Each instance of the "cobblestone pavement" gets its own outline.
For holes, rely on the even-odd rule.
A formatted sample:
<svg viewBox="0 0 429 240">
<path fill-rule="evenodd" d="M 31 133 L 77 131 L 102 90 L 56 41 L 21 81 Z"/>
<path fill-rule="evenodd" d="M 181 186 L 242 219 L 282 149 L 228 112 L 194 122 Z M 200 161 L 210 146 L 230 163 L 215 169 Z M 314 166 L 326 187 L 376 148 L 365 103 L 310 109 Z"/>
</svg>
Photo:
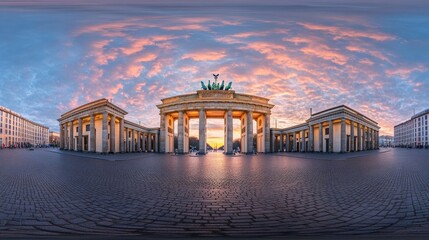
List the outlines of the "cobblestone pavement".
<svg viewBox="0 0 429 240">
<path fill-rule="evenodd" d="M 99 158 L 83 157 L 78 154 L 54 152 L 41 149 L 32 151 L 16 150 L 0 150 L 0 238 L 14 236 L 52 236 L 77 234 L 131 236 L 139 235 L 152 236 L 305 236 L 338 236 L 362 234 L 388 235 L 392 236 L 410 234 L 418 236 L 429 234 L 429 150 L 417 150 L 395 149 L 383 152 L 372 152 L 341 161 L 311 159 L 312 154 L 300 155 L 304 157 L 276 154 L 249 156 L 226 156 L 214 153 L 204 156 L 177 156 L 148 153 L 140 154 L 125 154 Z"/>
</svg>

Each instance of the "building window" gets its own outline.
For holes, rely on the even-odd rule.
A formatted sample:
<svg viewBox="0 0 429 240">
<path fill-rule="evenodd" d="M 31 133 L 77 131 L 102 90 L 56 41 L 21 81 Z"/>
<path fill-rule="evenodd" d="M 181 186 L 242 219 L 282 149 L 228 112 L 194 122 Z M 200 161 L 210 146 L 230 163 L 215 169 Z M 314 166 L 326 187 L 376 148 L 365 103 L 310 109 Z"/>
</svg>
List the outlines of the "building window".
<svg viewBox="0 0 429 240">
<path fill-rule="evenodd" d="M 88 123 L 86 126 L 86 131 L 90 131 L 90 125 Z"/>
<path fill-rule="evenodd" d="M 325 128 L 325 135 L 328 135 L 329 133 L 329 128 Z"/>
</svg>

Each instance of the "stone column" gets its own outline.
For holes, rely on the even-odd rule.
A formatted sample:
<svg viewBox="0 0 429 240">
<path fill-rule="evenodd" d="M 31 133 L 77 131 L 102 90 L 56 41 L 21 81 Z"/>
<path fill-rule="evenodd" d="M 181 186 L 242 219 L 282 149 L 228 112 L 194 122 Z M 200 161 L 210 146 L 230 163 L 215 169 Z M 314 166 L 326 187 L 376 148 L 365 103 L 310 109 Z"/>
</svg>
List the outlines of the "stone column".
<svg viewBox="0 0 429 240">
<path fill-rule="evenodd" d="M 67 149 L 68 151 L 69 147 L 68 138 L 69 135 L 67 130 L 68 128 L 68 124 L 66 123 L 62 125 L 63 129 L 63 149 Z"/>
<path fill-rule="evenodd" d="M 124 127 L 124 133 L 125 137 L 124 146 L 124 150 L 125 152 L 129 152 L 129 132 L 128 128 Z"/>
<path fill-rule="evenodd" d="M 368 146 L 369 144 L 368 149 L 368 150 L 372 150 L 372 144 L 373 140 L 372 133 L 372 129 L 368 127 L 368 143 L 369 141 Z"/>
<path fill-rule="evenodd" d="M 147 148 L 146 147 L 146 134 L 144 131 L 142 134 L 142 151 L 145 152 L 146 152 Z M 162 142 L 160 142 L 160 145 L 162 145 Z M 164 147 L 164 151 L 165 153 L 165 149 Z M 164 146 L 165 148 L 165 145 Z"/>
<path fill-rule="evenodd" d="M 363 150 L 367 150 L 367 134 L 365 130 L 365 125 L 362 125 L 363 137 L 362 151 Z"/>
<path fill-rule="evenodd" d="M 284 134 L 280 133 L 280 144 L 279 151 L 282 152 L 283 152 L 283 135 Z"/>
<path fill-rule="evenodd" d="M 296 132 L 293 132 L 293 141 L 292 152 L 296 152 L 297 151 L 296 144 Z"/>
<path fill-rule="evenodd" d="M 350 121 L 350 136 L 351 140 L 350 147 L 351 152 L 354 152 L 355 150 L 354 132 L 354 122 L 352 121 Z"/>
<path fill-rule="evenodd" d="M 119 132 L 119 149 L 121 153 L 125 152 L 124 135 L 124 119 L 122 118 L 120 119 Z"/>
<path fill-rule="evenodd" d="M 74 146 L 73 131 L 73 121 L 70 122 L 69 135 L 69 150 L 74 150 Z"/>
<path fill-rule="evenodd" d="M 287 132 L 286 135 L 286 149 L 285 147 L 286 152 L 290 152 L 291 151 L 290 146 L 289 134 Z"/>
<path fill-rule="evenodd" d="M 158 143 L 159 145 L 158 138 L 158 133 L 154 134 L 154 139 L 155 137 L 154 144 L 154 152 L 159 152 L 158 149 Z"/>
<path fill-rule="evenodd" d="M 265 153 L 271 152 L 271 143 L 270 138 L 271 134 L 270 129 L 270 114 L 268 113 L 266 113 L 264 119 L 265 120 L 264 131 Z"/>
<path fill-rule="evenodd" d="M 130 150 L 131 152 L 135 152 L 136 151 L 135 146 L 135 130 L 133 129 L 131 129 L 131 146 Z"/>
<path fill-rule="evenodd" d="M 152 135 L 150 132 L 148 135 L 148 151 L 151 152 L 152 152 Z"/>
<path fill-rule="evenodd" d="M 140 152 L 141 150 L 141 136 L 140 131 L 136 130 L 136 152 Z"/>
<path fill-rule="evenodd" d="M 143 132 L 139 132 L 138 135 L 139 133 L 138 137 L 139 135 L 139 150 L 138 148 L 139 152 L 143 152 Z"/>
<path fill-rule="evenodd" d="M 347 141 L 346 132 L 346 125 L 345 118 L 342 118 L 341 121 L 341 131 L 340 142 L 341 146 L 340 147 L 340 151 L 341 153 L 345 153 L 346 151 L 346 139 Z"/>
<path fill-rule="evenodd" d="M 160 134 L 159 138 L 160 140 L 159 144 L 160 148 L 160 152 L 165 153 L 166 151 L 166 124 L 165 120 L 166 118 L 166 114 L 162 113 L 160 113 Z M 144 149 L 145 152 L 146 150 L 145 143 L 143 143 Z M 142 141 L 145 141 L 145 137 L 143 137 L 144 140 Z"/>
<path fill-rule="evenodd" d="M 102 153 L 107 154 L 108 152 L 108 114 L 107 112 L 103 112 L 102 125 Z"/>
<path fill-rule="evenodd" d="M 78 118 L 78 130 L 77 147 L 77 151 L 82 151 L 82 118 Z"/>
<path fill-rule="evenodd" d="M 309 152 L 314 152 L 314 138 L 313 125 L 310 125 L 309 128 L 309 139 L 308 137 Z"/>
<path fill-rule="evenodd" d="M 59 125 L 60 133 L 60 149 L 64 149 L 64 139 L 63 139 L 65 134 L 64 134 L 63 130 L 64 132 L 63 127 L 64 127 L 63 124 L 60 123 Z"/>
<path fill-rule="evenodd" d="M 206 154 L 206 113 L 204 109 L 200 109 L 199 112 L 199 154 Z"/>
<path fill-rule="evenodd" d="M 94 114 L 91 114 L 90 117 L 90 146 L 89 151 L 92 152 L 96 152 L 96 147 L 95 130 L 95 118 Z"/>
<path fill-rule="evenodd" d="M 184 113 L 183 111 L 179 111 L 178 118 L 178 152 L 179 154 L 183 154 L 184 152 Z"/>
<path fill-rule="evenodd" d="M 360 123 L 357 123 L 357 151 L 361 151 L 363 149 L 361 148 L 362 138 L 361 127 Z"/>
<path fill-rule="evenodd" d="M 369 130 L 370 132 L 369 127 L 367 127 L 366 138 L 367 145 L 366 150 L 370 150 L 370 136 L 369 132 Z"/>
<path fill-rule="evenodd" d="M 233 125 L 232 110 L 230 109 L 228 109 L 226 113 L 226 144 L 225 142 L 226 150 L 226 154 L 228 154 L 228 155 L 233 153 Z"/>
<path fill-rule="evenodd" d="M 247 119 L 246 127 L 247 135 L 246 133 L 247 139 L 247 152 L 248 154 L 252 154 L 254 149 L 253 144 L 253 111 L 249 111 L 247 112 L 246 121 Z"/>
<path fill-rule="evenodd" d="M 115 122 L 115 115 L 111 115 L 110 126 L 110 153 L 115 153 L 115 143 L 116 139 Z"/>
<path fill-rule="evenodd" d="M 329 122 L 329 152 L 332 153 L 333 151 L 333 122 L 331 119 Z"/>
<path fill-rule="evenodd" d="M 301 141 L 300 152 L 305 152 L 305 130 L 302 130 L 301 133 Z"/>
<path fill-rule="evenodd" d="M 323 146 L 323 127 L 322 123 L 319 123 L 319 152 L 323 152 L 324 151 Z"/>
</svg>

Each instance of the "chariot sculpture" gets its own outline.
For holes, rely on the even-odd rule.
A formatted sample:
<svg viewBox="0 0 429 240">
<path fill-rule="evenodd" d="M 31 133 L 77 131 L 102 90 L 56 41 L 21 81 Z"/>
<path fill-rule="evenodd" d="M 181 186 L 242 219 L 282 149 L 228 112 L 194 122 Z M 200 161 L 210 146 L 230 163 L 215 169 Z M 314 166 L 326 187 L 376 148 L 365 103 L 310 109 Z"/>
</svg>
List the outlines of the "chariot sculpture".
<svg viewBox="0 0 429 240">
<path fill-rule="evenodd" d="M 211 84 L 209 79 L 207 84 L 206 86 L 202 80 L 201 83 L 201 88 L 204 90 L 230 90 L 232 86 L 232 82 L 229 82 L 225 87 L 225 81 L 221 81 L 223 82 L 221 84 L 217 82 L 217 80 L 219 76 L 219 74 L 213 74 L 214 78 L 214 82 L 212 83 Z"/>
</svg>

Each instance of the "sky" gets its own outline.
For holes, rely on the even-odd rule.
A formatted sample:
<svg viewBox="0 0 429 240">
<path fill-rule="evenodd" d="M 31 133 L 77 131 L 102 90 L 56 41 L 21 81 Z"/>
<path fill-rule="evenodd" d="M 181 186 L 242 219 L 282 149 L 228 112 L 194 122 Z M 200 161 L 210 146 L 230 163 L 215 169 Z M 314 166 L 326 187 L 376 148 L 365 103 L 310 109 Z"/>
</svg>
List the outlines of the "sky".
<svg viewBox="0 0 429 240">
<path fill-rule="evenodd" d="M 201 88 L 199 82 L 212 79 L 212 73 L 220 73 L 219 80 L 233 81 L 232 89 L 238 92 L 266 97 L 276 106 L 272 109 L 271 126 L 282 128 L 299 124 L 309 118 L 309 109 L 313 108 L 313 113 L 344 104 L 358 111 L 379 123 L 381 134 L 393 135 L 393 126 L 410 118 L 413 113 L 429 108 L 429 2 L 416 0 L 406 1 L 343 1 L 337 0 L 269 1 L 219 1 L 215 3 L 199 0 L 173 1 L 99 1 L 60 1 L 56 0 L 26 1 L 0 1 L 0 105 L 8 108 L 55 131 L 59 129 L 57 119 L 65 112 L 85 103 L 102 98 L 112 99 L 113 103 L 129 112 L 125 119 L 150 127 L 159 127 L 159 111 L 156 106 L 165 97 L 195 92 Z M 209 122 L 212 133 L 223 136 L 223 125 L 215 121 Z M 194 123 L 191 128 L 198 129 Z"/>
</svg>

